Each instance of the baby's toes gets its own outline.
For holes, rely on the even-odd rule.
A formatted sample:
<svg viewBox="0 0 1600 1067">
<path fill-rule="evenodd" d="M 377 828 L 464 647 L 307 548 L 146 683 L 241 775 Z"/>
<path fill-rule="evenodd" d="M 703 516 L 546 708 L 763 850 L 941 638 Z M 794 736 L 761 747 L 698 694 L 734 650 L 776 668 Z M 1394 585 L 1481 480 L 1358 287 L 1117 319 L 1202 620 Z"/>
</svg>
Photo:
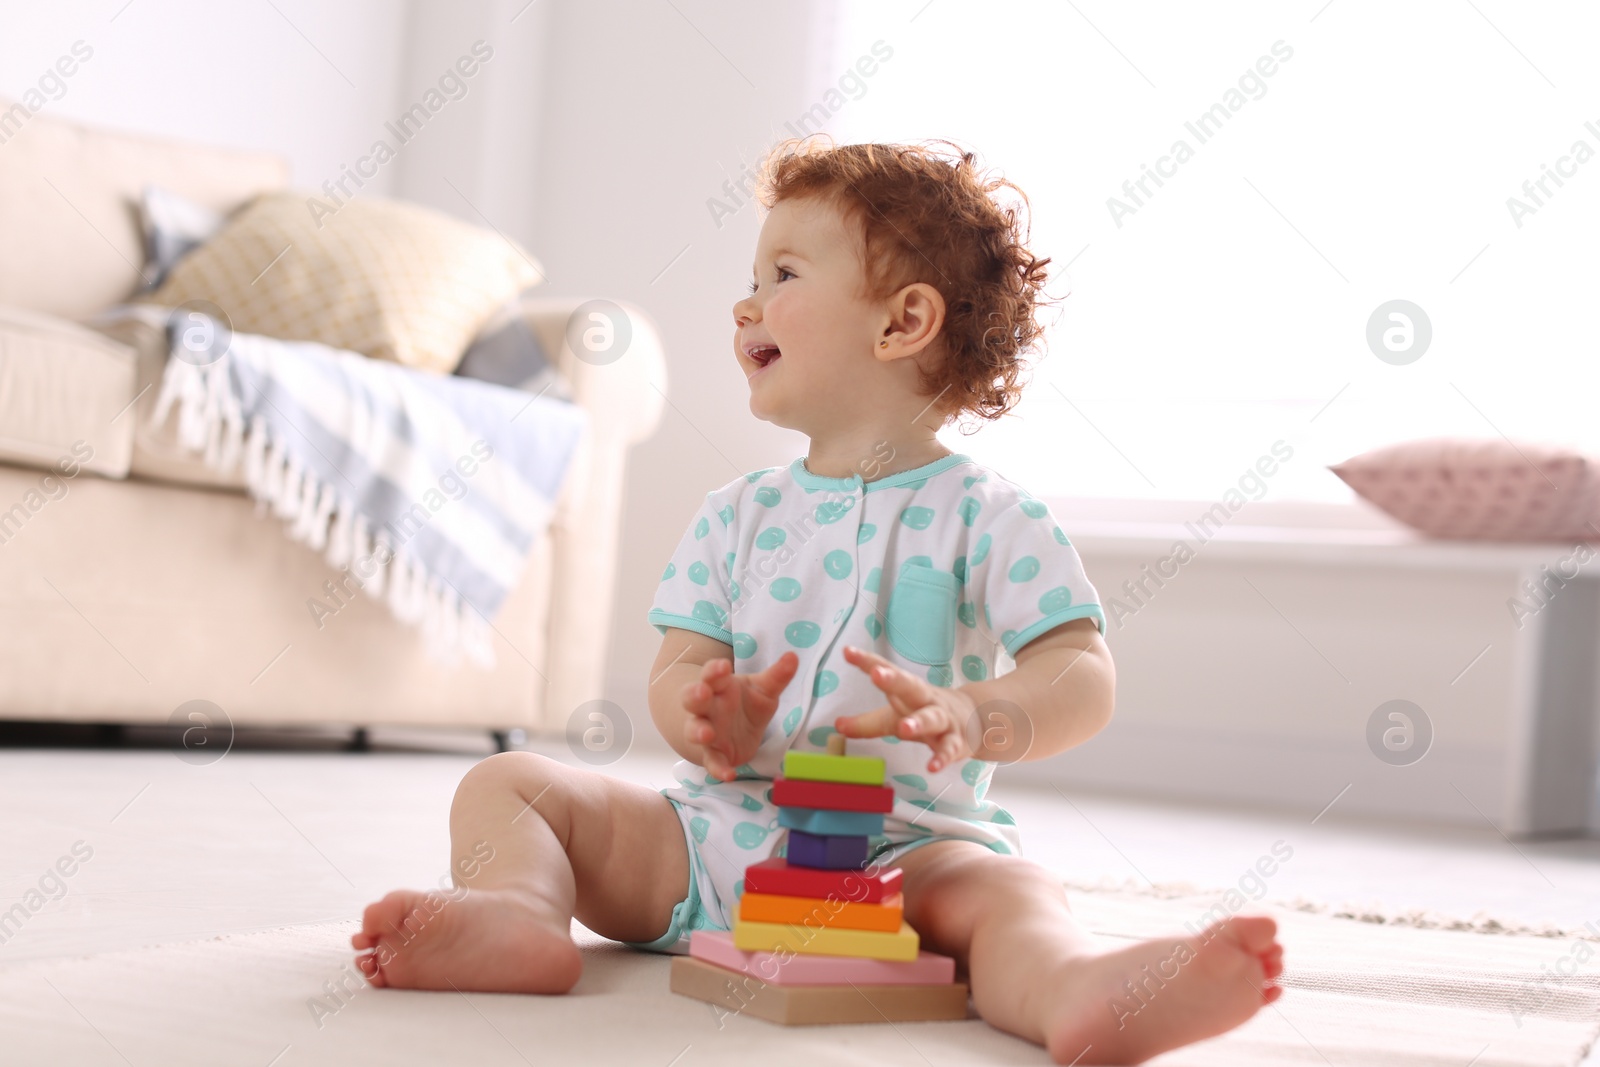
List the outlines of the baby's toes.
<svg viewBox="0 0 1600 1067">
<path fill-rule="evenodd" d="M 384 985 L 381 969 L 379 965 L 376 952 L 369 952 L 357 956 L 355 961 L 359 970 L 375 987 Z"/>
<path fill-rule="evenodd" d="M 1276 945 L 1275 938 L 1277 926 L 1276 921 L 1268 916 L 1238 916 L 1225 921 L 1223 933 L 1230 937 L 1246 951 L 1253 955 L 1262 955 L 1268 952 Z"/>
</svg>

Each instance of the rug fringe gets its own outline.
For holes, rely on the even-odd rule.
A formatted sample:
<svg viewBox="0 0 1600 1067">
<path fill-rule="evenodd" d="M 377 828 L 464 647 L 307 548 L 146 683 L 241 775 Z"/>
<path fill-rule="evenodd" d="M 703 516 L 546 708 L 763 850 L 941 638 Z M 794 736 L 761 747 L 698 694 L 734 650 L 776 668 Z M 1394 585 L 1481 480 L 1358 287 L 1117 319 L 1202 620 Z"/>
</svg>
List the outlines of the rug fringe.
<svg viewBox="0 0 1600 1067">
<path fill-rule="evenodd" d="M 1428 909 L 1387 909 L 1374 904 L 1339 903 L 1332 904 L 1299 896 L 1293 899 L 1275 898 L 1249 901 L 1249 905 L 1278 908 L 1373 924 L 1508 936 L 1520 936 L 1600 942 L 1600 933 L 1586 928 L 1563 928 L 1553 923 L 1529 924 L 1498 919 L 1482 911 L 1469 918 L 1447 915 Z M 1070 890 L 1089 893 L 1114 893 L 1163 899 L 1201 898 L 1214 901 L 1238 889 L 1208 888 L 1182 882 L 1150 884 L 1128 879 L 1120 881 L 1106 877 L 1096 882 L 1068 879 L 1063 884 Z"/>
</svg>

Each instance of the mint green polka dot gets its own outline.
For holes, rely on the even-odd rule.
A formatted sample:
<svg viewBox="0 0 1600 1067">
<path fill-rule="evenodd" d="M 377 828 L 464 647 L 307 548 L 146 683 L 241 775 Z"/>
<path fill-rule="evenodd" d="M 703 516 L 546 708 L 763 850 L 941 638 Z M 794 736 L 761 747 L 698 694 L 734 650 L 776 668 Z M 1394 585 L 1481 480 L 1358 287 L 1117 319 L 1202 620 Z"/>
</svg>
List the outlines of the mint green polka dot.
<svg viewBox="0 0 1600 1067">
<path fill-rule="evenodd" d="M 745 886 L 745 879 L 739 879 L 735 884 L 735 893 L 736 899 L 742 897 Z"/>
<path fill-rule="evenodd" d="M 970 628 L 975 628 L 976 622 L 976 609 L 971 601 L 964 601 L 958 604 L 957 617 L 962 624 Z"/>
<path fill-rule="evenodd" d="M 1016 825 L 1015 821 L 1011 814 L 1003 808 L 999 808 L 994 814 L 991 821 L 995 823 L 1007 825 Z"/>
<path fill-rule="evenodd" d="M 725 554 L 725 567 L 730 576 L 733 570 L 733 565 L 736 557 L 734 552 L 729 552 Z"/>
<path fill-rule="evenodd" d="M 877 567 L 873 567 L 868 574 L 863 587 L 869 592 L 875 593 L 879 591 L 881 578 L 881 568 Z"/>
<path fill-rule="evenodd" d="M 903 487 L 907 488 L 916 489 L 924 487 L 927 482 L 927 478 L 926 477 L 909 482 L 904 483 Z"/>
<path fill-rule="evenodd" d="M 674 563 L 669 562 L 663 572 L 661 580 L 664 581 L 672 577 L 676 574 L 676 568 Z"/>
<path fill-rule="evenodd" d="M 935 801 L 921 798 L 908 798 L 908 803 L 924 810 L 934 810 L 935 805 Z"/>
<path fill-rule="evenodd" d="M 744 763 L 735 768 L 735 773 L 736 777 L 741 778 L 756 777 L 754 770 L 748 763 Z"/>
<path fill-rule="evenodd" d="M 690 580 L 696 584 L 703 586 L 707 584 L 710 572 L 708 567 L 703 562 L 697 561 L 690 565 L 686 573 Z"/>
<path fill-rule="evenodd" d="M 743 632 L 738 632 L 733 635 L 732 645 L 736 658 L 749 658 L 755 655 L 758 645 L 753 635 Z"/>
<path fill-rule="evenodd" d="M 697 842 L 704 843 L 706 839 L 710 824 L 706 818 L 699 816 L 695 816 L 690 821 L 690 826 L 691 832 Z"/>
<path fill-rule="evenodd" d="M 881 622 L 875 614 L 870 614 L 864 617 L 864 626 L 875 641 L 880 637 L 883 631 L 883 627 Z"/>
<path fill-rule="evenodd" d="M 801 583 L 791 577 L 782 577 L 773 581 L 770 588 L 772 596 L 776 599 L 786 602 L 796 599 L 802 591 Z"/>
<path fill-rule="evenodd" d="M 1042 595 L 1038 603 L 1040 611 L 1047 616 L 1072 605 L 1072 595 L 1070 589 L 1064 586 L 1058 586 Z"/>
<path fill-rule="evenodd" d="M 906 568 L 913 566 L 918 566 L 932 569 L 933 563 L 931 557 L 924 555 L 917 555 L 909 558 L 903 562 L 901 569 L 902 574 Z"/>
<path fill-rule="evenodd" d="M 1027 499 L 1020 502 L 1019 507 L 1029 518 L 1042 518 L 1048 513 L 1048 508 L 1042 501 L 1035 499 Z"/>
<path fill-rule="evenodd" d="M 1002 644 L 1009 647 L 1014 639 L 1019 632 L 1013 629 L 1008 629 L 1002 632 Z"/>
<path fill-rule="evenodd" d="M 753 849 L 759 846 L 765 840 L 769 833 L 766 828 L 758 824 L 745 821 L 741 821 L 734 826 L 731 836 L 735 844 L 744 849 Z"/>
<path fill-rule="evenodd" d="M 797 706 L 787 713 L 782 723 L 782 728 L 785 734 L 792 733 L 798 725 L 801 719 L 803 713 L 802 708 Z"/>
<path fill-rule="evenodd" d="M 747 795 L 740 796 L 740 805 L 745 810 L 756 812 L 760 812 L 763 808 L 761 801 Z"/>
<path fill-rule="evenodd" d="M 898 782 L 915 789 L 926 792 L 927 788 L 926 780 L 921 776 L 913 774 L 892 775 L 892 780 Z"/>
<path fill-rule="evenodd" d="M 781 492 L 776 487 L 764 486 L 755 491 L 754 500 L 759 504 L 769 507 L 777 505 L 781 500 Z"/>
<path fill-rule="evenodd" d="M 774 549 L 783 544 L 786 539 L 786 533 L 781 527 L 768 527 L 760 532 L 756 538 L 755 543 L 756 547 L 763 550 L 769 550 Z"/>
<path fill-rule="evenodd" d="M 960 773 L 963 780 L 969 785 L 975 785 L 979 778 L 983 773 L 985 766 L 982 762 L 975 760 L 968 760 L 963 766 Z"/>
<path fill-rule="evenodd" d="M 901 740 L 897 737 L 891 736 L 886 736 L 877 739 L 886 744 L 899 744 Z"/>
<path fill-rule="evenodd" d="M 987 781 L 980 781 L 975 788 L 975 799 L 981 800 L 986 793 L 990 783 Z"/>
<path fill-rule="evenodd" d="M 815 644 L 821 633 L 820 625 L 808 620 L 799 620 L 788 625 L 785 629 L 785 636 L 789 643 L 797 648 L 808 648 Z"/>
<path fill-rule="evenodd" d="M 986 559 L 991 543 L 991 537 L 987 532 L 979 537 L 974 550 L 970 557 L 970 565 L 976 566 L 982 563 Z"/>
<path fill-rule="evenodd" d="M 934 685 L 942 687 L 949 687 L 953 684 L 954 674 L 952 666 L 948 662 L 930 666 L 927 672 L 927 680 Z"/>
<path fill-rule="evenodd" d="M 904 508 L 899 517 L 902 524 L 917 530 L 926 529 L 932 522 L 935 514 L 932 509 L 918 506 Z"/>
<path fill-rule="evenodd" d="M 983 611 L 986 624 L 992 631 L 993 627 L 992 620 L 990 616 L 989 607 L 986 602 L 983 609 Z"/>
<path fill-rule="evenodd" d="M 839 679 L 835 673 L 827 670 L 818 671 L 814 685 L 814 696 L 820 697 L 832 692 L 837 687 Z"/>
<path fill-rule="evenodd" d="M 734 510 L 731 505 L 726 505 L 716 512 L 723 522 L 725 526 L 731 524 L 734 514 Z"/>
<path fill-rule="evenodd" d="M 694 533 L 697 540 L 702 539 L 708 534 L 710 529 L 708 520 L 703 515 L 697 523 L 694 529 Z"/>
<path fill-rule="evenodd" d="M 710 623 L 720 628 L 726 628 L 727 614 L 725 610 L 707 600 L 700 600 L 695 603 L 691 612 L 691 616 L 698 620 Z"/>
<path fill-rule="evenodd" d="M 1009 579 L 1014 582 L 1024 582 L 1030 580 L 1038 574 L 1040 567 L 1038 560 L 1029 554 L 1016 560 L 1008 572 Z"/>
<path fill-rule="evenodd" d="M 859 527 L 857 535 L 857 541 L 858 545 L 864 543 L 872 538 L 876 531 L 876 525 L 869 523 L 864 523 Z"/>
<path fill-rule="evenodd" d="M 1052 528 L 1052 533 L 1057 542 L 1068 547 L 1071 543 L 1067 536 L 1058 525 Z"/>
<path fill-rule="evenodd" d="M 851 572 L 853 564 L 850 554 L 840 549 L 835 549 L 825 556 L 823 562 L 824 568 L 829 575 L 836 579 L 845 579 Z"/>
<path fill-rule="evenodd" d="M 711 785 L 720 784 L 720 779 L 717 778 L 708 773 L 704 777 L 705 785 Z"/>
<path fill-rule="evenodd" d="M 963 487 L 969 489 L 975 484 L 988 481 L 986 474 L 975 476 L 968 476 L 963 479 Z"/>
<path fill-rule="evenodd" d="M 854 497 L 849 497 L 842 500 L 834 501 L 827 501 L 818 505 L 814 510 L 814 516 L 817 522 L 824 525 L 831 524 L 840 520 L 854 507 L 855 501 Z"/>
<path fill-rule="evenodd" d="M 965 526 L 971 527 L 981 508 L 981 503 L 973 497 L 969 496 L 963 498 L 959 505 L 958 512 Z"/>
<path fill-rule="evenodd" d="M 967 580 L 967 561 L 965 557 L 958 557 L 954 562 L 952 568 L 952 572 L 961 584 L 965 584 Z"/>
<path fill-rule="evenodd" d="M 971 681 L 983 681 L 987 676 L 987 668 L 983 658 L 973 655 L 969 655 L 962 658 L 962 671 L 964 676 Z"/>
<path fill-rule="evenodd" d="M 807 737 L 808 742 L 817 748 L 825 748 L 829 737 L 838 732 L 834 726 L 827 725 L 817 727 L 808 732 Z"/>
</svg>

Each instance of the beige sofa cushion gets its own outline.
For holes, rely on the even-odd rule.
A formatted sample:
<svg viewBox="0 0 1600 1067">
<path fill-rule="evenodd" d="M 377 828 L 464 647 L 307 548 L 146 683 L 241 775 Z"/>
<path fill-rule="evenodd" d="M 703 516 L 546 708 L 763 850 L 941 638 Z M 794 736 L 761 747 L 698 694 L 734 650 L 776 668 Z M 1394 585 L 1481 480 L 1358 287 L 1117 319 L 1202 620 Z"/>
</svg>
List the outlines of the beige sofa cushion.
<svg viewBox="0 0 1600 1067">
<path fill-rule="evenodd" d="M 115 478 L 125 477 L 130 469 L 135 417 L 129 406 L 135 397 L 135 355 L 133 349 L 75 324 L 55 318 L 0 306 L 0 462 L 45 468 L 54 467 L 64 458 L 75 461 L 89 470 Z"/>
<path fill-rule="evenodd" d="M 168 308 L 200 300 L 220 308 L 234 332 L 312 341 L 439 373 L 451 373 L 482 326 L 506 302 L 543 279 L 543 273 L 527 253 L 501 235 L 417 205 L 373 198 L 348 201 L 336 210 L 320 198 L 288 192 L 263 196 L 239 212 L 216 237 L 178 262 L 162 286 L 146 300 Z"/>
<path fill-rule="evenodd" d="M 78 320 L 127 298 L 139 288 L 145 258 L 138 201 L 145 184 L 158 184 L 215 210 L 229 212 L 258 194 L 284 186 L 288 176 L 288 164 L 278 156 L 189 144 L 86 127 L 44 114 L 33 115 L 0 145 L 0 304 Z"/>
</svg>

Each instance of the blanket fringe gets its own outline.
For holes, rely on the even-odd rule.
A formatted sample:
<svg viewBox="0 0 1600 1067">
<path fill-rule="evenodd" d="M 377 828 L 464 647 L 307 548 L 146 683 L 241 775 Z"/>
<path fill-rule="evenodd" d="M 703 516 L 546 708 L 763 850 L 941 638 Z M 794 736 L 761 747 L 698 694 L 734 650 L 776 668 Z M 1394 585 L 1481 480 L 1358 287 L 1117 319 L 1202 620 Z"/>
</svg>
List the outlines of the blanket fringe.
<svg viewBox="0 0 1600 1067">
<path fill-rule="evenodd" d="M 329 566 L 349 573 L 360 589 L 387 606 L 400 621 L 420 627 L 430 658 L 452 667 L 463 655 L 486 670 L 494 667 L 495 655 L 489 624 L 439 576 L 430 574 L 416 557 L 394 547 L 385 530 L 373 530 L 365 516 L 331 484 L 322 483 L 270 430 L 267 421 L 257 414 L 246 424 L 242 410 L 228 388 L 225 358 L 203 368 L 179 359 L 168 360 L 153 418 L 156 425 L 165 423 L 174 404 L 179 408 L 178 439 L 187 450 L 201 453 L 208 468 L 229 472 L 242 462 L 246 486 L 260 513 L 270 511 L 288 524 L 288 536 L 322 554 Z"/>
</svg>

